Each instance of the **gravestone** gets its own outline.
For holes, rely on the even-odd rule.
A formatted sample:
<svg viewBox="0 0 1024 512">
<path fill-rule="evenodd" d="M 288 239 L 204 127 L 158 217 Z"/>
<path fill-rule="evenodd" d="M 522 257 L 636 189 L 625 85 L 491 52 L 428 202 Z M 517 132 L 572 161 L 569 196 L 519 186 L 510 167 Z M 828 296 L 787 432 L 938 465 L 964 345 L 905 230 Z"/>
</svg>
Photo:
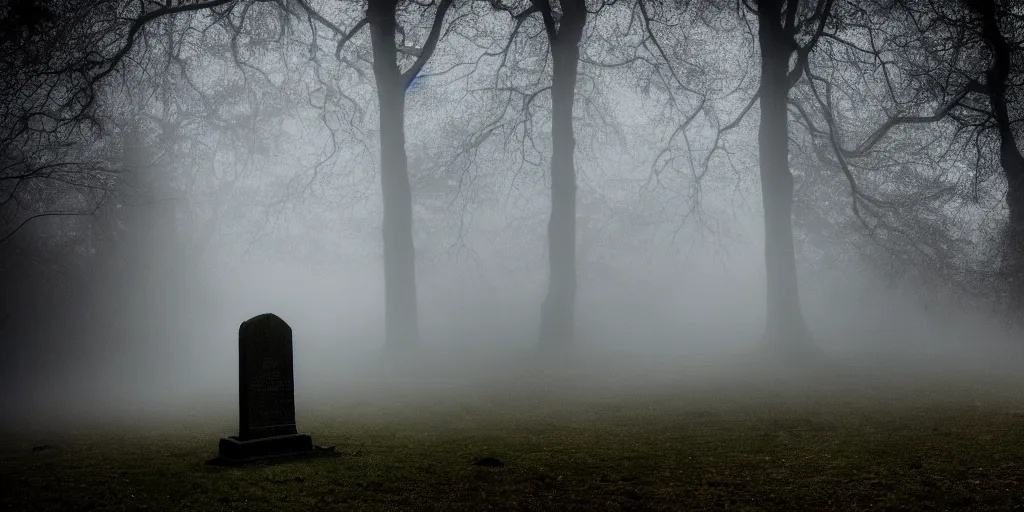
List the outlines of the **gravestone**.
<svg viewBox="0 0 1024 512">
<path fill-rule="evenodd" d="M 242 323 L 239 330 L 239 408 L 240 416 L 239 439 L 244 440 L 296 434 L 295 414 L 292 334 L 290 326 L 274 314 L 263 314 Z"/>
<path fill-rule="evenodd" d="M 239 329 L 239 435 L 220 439 L 219 457 L 212 462 L 233 463 L 279 457 L 313 454 L 319 451 L 314 447 L 310 436 L 297 433 L 295 417 L 292 330 L 280 317 L 269 313 L 254 317 L 242 323 Z"/>
</svg>

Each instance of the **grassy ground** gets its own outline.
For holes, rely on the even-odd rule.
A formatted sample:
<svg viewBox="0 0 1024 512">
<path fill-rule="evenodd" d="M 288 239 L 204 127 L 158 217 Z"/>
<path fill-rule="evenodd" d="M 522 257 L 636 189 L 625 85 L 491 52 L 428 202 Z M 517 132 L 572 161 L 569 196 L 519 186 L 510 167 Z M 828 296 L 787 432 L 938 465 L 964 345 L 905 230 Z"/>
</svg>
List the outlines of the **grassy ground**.
<svg viewBox="0 0 1024 512">
<path fill-rule="evenodd" d="M 456 395 L 443 391 L 387 401 L 388 394 L 339 397 L 332 407 L 300 403 L 300 431 L 312 434 L 317 445 L 336 445 L 342 457 L 235 469 L 208 467 L 202 463 L 215 455 L 217 438 L 233 431 L 231 414 L 187 418 L 171 417 L 155 422 L 13 432 L 2 445 L 0 508 L 7 510 L 194 510 L 199 511 L 394 510 L 1024 510 L 1024 398 L 1016 388 L 951 380 L 899 386 L 821 385 L 819 380 L 781 384 L 768 380 L 731 386 L 659 386 L 645 392 L 589 392 L 565 384 L 560 393 L 504 387 Z M 476 467 L 472 461 L 493 456 L 507 464 L 501 468 Z M 33 452 L 32 447 L 44 442 L 53 447 Z"/>
</svg>

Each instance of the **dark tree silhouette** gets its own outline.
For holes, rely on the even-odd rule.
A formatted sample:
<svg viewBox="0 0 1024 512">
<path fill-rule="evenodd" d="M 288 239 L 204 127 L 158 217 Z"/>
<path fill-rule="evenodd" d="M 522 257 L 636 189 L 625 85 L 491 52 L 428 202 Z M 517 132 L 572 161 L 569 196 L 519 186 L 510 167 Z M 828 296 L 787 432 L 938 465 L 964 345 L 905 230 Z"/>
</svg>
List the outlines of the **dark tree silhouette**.
<svg viewBox="0 0 1024 512">
<path fill-rule="evenodd" d="M 789 129 L 788 104 L 790 90 L 803 74 L 803 65 L 821 34 L 832 8 L 832 0 L 820 0 L 810 11 L 810 16 L 798 23 L 801 4 L 798 0 L 758 0 L 756 8 L 758 27 L 758 42 L 761 53 L 761 83 L 759 91 L 761 114 L 758 139 L 761 185 L 764 212 L 767 309 L 765 337 L 767 342 L 787 352 L 797 352 L 805 349 L 810 342 L 810 336 L 801 312 L 797 283 L 792 217 L 794 183 L 789 164 Z M 815 28 L 810 40 L 801 46 L 795 38 L 808 25 Z M 795 52 L 797 59 L 796 67 L 790 71 L 790 61 Z"/>
<path fill-rule="evenodd" d="M 526 20 L 535 15 L 539 15 L 551 57 L 551 86 L 540 88 L 528 94 L 515 88 L 506 89 L 507 93 L 522 96 L 525 118 L 530 116 L 530 106 L 542 91 L 551 90 L 551 211 L 547 229 L 549 273 L 548 287 L 541 309 L 539 344 L 542 348 L 569 347 L 574 341 L 575 306 L 578 279 L 577 272 L 577 222 L 576 218 L 577 180 L 575 161 L 576 144 L 573 117 L 580 58 L 580 47 L 589 12 L 585 0 L 530 0 L 511 5 L 498 1 L 490 2 L 494 8 L 511 14 L 515 22 L 510 38 L 504 49 L 493 55 L 500 55 L 504 66 L 512 43 Z"/>
<path fill-rule="evenodd" d="M 117 172 L 108 167 L 88 148 L 88 143 L 95 140 L 99 128 L 95 85 L 92 78 L 98 63 L 100 52 L 108 41 L 105 32 L 113 23 L 110 2 L 73 1 L 57 3 L 25 0 L 0 9 L 0 242 L 6 241 L 35 219 L 90 215 L 103 203 Z"/>
<path fill-rule="evenodd" d="M 373 57 L 373 67 L 380 112 L 380 150 L 381 178 L 384 206 L 383 237 L 384 243 L 385 303 L 386 345 L 398 346 L 416 343 L 418 339 L 418 323 L 413 236 L 413 221 L 412 200 L 404 133 L 405 92 L 435 50 L 445 15 L 453 0 L 440 0 L 430 33 L 414 64 L 403 73 L 398 66 L 398 48 L 396 42 L 397 23 L 396 14 L 398 0 L 369 0 L 366 21 L 370 27 Z"/>
<path fill-rule="evenodd" d="M 987 97 L 999 143 L 999 160 L 1006 182 L 1005 200 L 1009 211 L 1007 227 L 1005 233 L 1005 269 L 1010 277 L 1010 303 L 1014 315 L 1024 319 L 1024 158 L 1015 137 L 1010 104 L 1012 79 L 1021 77 L 1019 70 L 1022 40 L 1012 41 L 1007 38 L 1003 25 L 1017 26 L 1016 36 L 1020 36 L 1021 15 L 1013 16 L 1010 11 L 1012 3 L 993 0 L 963 0 L 964 4 L 977 15 L 975 24 L 980 30 L 980 36 L 991 57 L 984 84 L 974 81 L 969 82 L 969 89 Z"/>
<path fill-rule="evenodd" d="M 907 246 L 905 253 L 894 257 L 932 268 L 931 273 L 964 292 L 1008 297 L 991 301 L 1009 306 L 1011 316 L 1020 316 L 1024 306 L 1024 239 L 1021 235 L 1024 218 L 1024 160 L 1014 134 L 1020 117 L 1019 96 L 1015 86 L 1021 81 L 1020 56 L 1022 14 L 1011 5 L 997 0 L 971 1 L 953 0 L 941 1 L 898 0 L 849 4 L 857 22 L 846 27 L 840 26 L 826 34 L 833 55 L 830 62 L 817 64 L 833 68 L 828 77 L 807 67 L 814 104 L 823 115 L 821 126 L 815 128 L 803 105 L 796 108 L 810 130 L 828 141 L 834 162 L 848 179 L 855 214 L 873 239 L 893 253 L 895 244 Z M 965 261 L 964 240 L 960 227 L 941 227 L 927 218 L 945 218 L 942 205 L 957 194 L 959 201 L 977 203 L 981 186 L 993 174 L 1001 175 L 1005 183 L 1006 226 L 1000 230 L 1001 260 L 996 271 L 987 261 L 973 263 L 983 268 L 973 268 Z M 867 129 L 866 136 L 846 146 L 843 133 L 866 131 L 862 127 L 845 126 L 833 102 L 838 94 L 861 98 L 867 108 L 884 111 L 881 123 Z M 937 167 L 960 151 L 967 170 L 957 176 L 966 186 L 945 185 L 935 190 L 921 174 L 928 174 L 927 167 Z M 908 164 L 900 174 L 880 180 L 878 171 L 908 146 L 915 158 L 932 159 L 920 165 L 926 172 L 912 172 Z M 866 69 L 876 68 L 882 98 L 870 97 L 862 83 L 834 78 Z M 903 198 L 881 197 L 863 184 L 872 182 L 891 188 L 900 181 Z M 928 144 L 914 144 L 915 137 L 941 137 L 947 148 L 930 156 Z M 899 155 L 905 161 L 912 157 Z"/>
<path fill-rule="evenodd" d="M 563 0 L 559 1 L 560 15 L 556 23 L 551 3 L 546 0 L 534 0 L 534 6 L 542 15 L 552 57 L 552 90 L 551 216 L 548 224 L 549 274 L 548 291 L 542 307 L 540 335 L 540 343 L 544 346 L 563 346 L 574 342 L 574 313 L 577 283 L 576 260 L 576 172 L 574 159 L 575 143 L 573 124 L 573 110 L 581 41 L 587 16 L 585 0 Z"/>
</svg>

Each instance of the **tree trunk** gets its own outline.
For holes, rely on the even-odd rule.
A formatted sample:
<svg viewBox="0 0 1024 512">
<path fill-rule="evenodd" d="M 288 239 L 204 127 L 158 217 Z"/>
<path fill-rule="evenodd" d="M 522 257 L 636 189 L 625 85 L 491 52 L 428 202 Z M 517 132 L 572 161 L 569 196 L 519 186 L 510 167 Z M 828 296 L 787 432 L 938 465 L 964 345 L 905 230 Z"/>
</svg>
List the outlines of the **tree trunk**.
<svg viewBox="0 0 1024 512">
<path fill-rule="evenodd" d="M 553 69 L 551 96 L 552 102 L 551 214 L 548 226 L 549 272 L 549 286 L 542 308 L 539 340 L 542 347 L 567 347 L 574 341 L 574 314 L 577 283 L 576 254 L 576 173 L 574 162 L 575 143 L 573 125 L 573 107 L 578 65 L 579 45 L 586 19 L 586 9 L 584 0 L 566 0 L 562 2 L 563 13 L 557 36 L 550 41 Z"/>
<path fill-rule="evenodd" d="M 788 123 L 789 61 L 794 49 L 792 39 L 783 28 L 782 0 L 760 1 L 758 7 L 760 49 L 762 54 L 760 101 L 761 116 L 759 130 L 759 157 L 765 229 L 765 247 L 767 306 L 765 341 L 783 351 L 802 350 L 809 342 L 809 334 L 803 319 L 798 295 L 793 231 L 792 224 L 793 180 L 788 161 Z"/>
<path fill-rule="evenodd" d="M 370 0 L 367 11 L 373 52 L 373 66 L 380 111 L 380 145 L 381 181 L 383 201 L 383 248 L 385 291 L 385 344 L 390 347 L 409 346 L 418 343 L 418 319 L 415 274 L 415 259 L 412 228 L 412 202 L 404 135 L 404 88 L 397 62 L 397 50 L 395 41 L 397 0 Z"/>
<path fill-rule="evenodd" d="M 1024 314 L 1024 159 L 1014 137 L 1006 97 L 1013 56 L 1013 49 L 1000 30 L 996 10 L 996 1 L 984 0 L 973 5 L 981 16 L 982 28 L 982 39 L 992 52 L 992 65 L 986 74 L 988 97 L 1000 139 L 1000 161 L 1007 183 L 1006 201 L 1009 212 L 1008 224 L 1004 239 L 1004 269 L 1007 273 L 1010 287 L 1010 307 L 1012 316 L 1021 319 Z"/>
</svg>

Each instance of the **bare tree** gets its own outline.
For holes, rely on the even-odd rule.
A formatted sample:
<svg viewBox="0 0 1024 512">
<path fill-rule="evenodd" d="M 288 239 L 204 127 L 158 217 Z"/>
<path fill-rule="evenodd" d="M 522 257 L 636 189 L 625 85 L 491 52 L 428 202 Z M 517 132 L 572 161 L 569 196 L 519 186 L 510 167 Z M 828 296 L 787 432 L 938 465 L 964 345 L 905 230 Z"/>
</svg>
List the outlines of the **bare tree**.
<svg viewBox="0 0 1024 512">
<path fill-rule="evenodd" d="M 396 42 L 397 29 L 396 12 L 399 0 L 369 0 L 365 22 L 370 26 L 373 55 L 373 68 L 380 111 L 380 137 L 381 183 L 384 201 L 383 239 L 384 247 L 386 344 L 398 346 L 416 343 L 418 339 L 412 200 L 404 133 L 405 92 L 436 48 L 445 15 L 452 4 L 452 0 L 440 0 L 430 32 L 422 48 L 416 50 L 416 60 L 410 68 L 401 72 L 398 63 L 399 51 Z"/>
<path fill-rule="evenodd" d="M 383 239 L 384 243 L 386 342 L 389 346 L 403 346 L 416 343 L 418 338 L 415 275 L 415 258 L 412 235 L 412 205 L 404 137 L 404 93 L 436 49 L 446 12 L 454 2 L 446 0 L 424 6 L 393 0 L 369 0 L 365 13 L 346 30 L 327 17 L 326 11 L 304 0 L 275 2 L 283 15 L 295 16 L 327 31 L 326 37 L 313 30 L 310 46 L 314 48 L 325 42 L 331 43 L 334 56 L 357 71 L 358 66 L 342 53 L 345 47 L 363 27 L 369 26 L 373 68 L 380 111 L 380 175 L 384 201 Z M 213 23 L 223 24 L 238 33 L 246 28 L 246 16 L 261 2 L 238 0 L 211 0 L 204 2 L 181 2 L 143 8 L 128 26 L 119 49 L 93 79 L 101 79 L 119 67 L 156 20 L 185 13 L 208 11 Z M 398 24 L 399 10 L 410 8 L 431 8 L 435 11 L 429 33 L 420 48 L 399 45 L 396 36 L 405 37 L 406 31 Z M 237 36 L 233 36 L 230 46 L 239 64 L 262 74 L 258 67 L 238 60 Z M 402 56 L 412 54 L 416 60 L 404 71 L 398 67 Z M 344 19 L 351 17 L 346 7 L 323 6 L 336 12 Z"/>
<path fill-rule="evenodd" d="M 534 15 L 540 16 L 552 64 L 550 92 L 551 96 L 551 212 L 548 224 L 548 255 L 549 269 L 548 290 L 542 305 L 539 339 L 540 347 L 567 347 L 574 342 L 574 314 L 577 286 L 576 243 L 576 203 L 577 181 L 575 162 L 576 145 L 573 122 L 573 116 L 580 56 L 580 46 L 587 21 L 588 12 L 585 0 L 562 0 L 557 3 L 546 0 L 531 0 L 527 5 L 519 6 L 492 1 L 493 7 L 510 13 L 516 23 L 504 52 L 508 50 L 524 22 Z M 526 110 L 536 97 L 546 87 L 532 93 L 523 95 Z"/>
<path fill-rule="evenodd" d="M 1022 55 L 1021 46 L 1024 42 L 1024 34 L 1020 27 L 1024 17 L 1019 11 L 1014 12 L 1011 2 L 992 0 L 968 1 L 963 2 L 975 15 L 974 25 L 979 28 L 980 36 L 991 57 L 984 84 L 976 80 L 970 81 L 968 85 L 971 90 L 987 97 L 994 128 L 999 140 L 999 161 L 1006 183 L 1005 199 L 1009 212 L 1005 238 L 1006 250 L 1005 269 L 1011 277 L 1010 294 L 1010 303 L 1016 317 L 1024 318 L 1024 157 L 1016 140 L 1011 113 L 1011 102 L 1020 96 L 1010 88 L 1024 76 L 1020 69 Z M 1015 40 L 1007 37 L 1007 30 Z"/>
<path fill-rule="evenodd" d="M 104 31 L 115 23 L 111 4 L 99 0 L 56 3 L 30 1 L 14 2 L 0 9 L 0 242 L 8 240 L 33 220 L 66 216 L 90 215 L 105 199 L 117 173 L 83 143 L 95 140 L 99 133 L 96 92 L 92 78 L 99 55 L 110 42 Z"/>
<path fill-rule="evenodd" d="M 761 53 L 761 78 L 759 96 L 761 114 L 758 141 L 762 197 L 764 211 L 767 312 L 765 339 L 783 351 L 796 353 L 810 344 L 810 336 L 803 318 L 798 294 L 792 216 L 794 183 L 789 164 L 789 139 L 788 102 L 790 90 L 803 75 L 803 65 L 816 44 L 831 14 L 833 0 L 821 0 L 806 6 L 795 0 L 758 0 L 755 11 L 758 22 L 758 42 Z M 796 37 L 802 32 L 810 32 L 809 39 L 801 46 Z M 795 53 L 797 62 L 795 68 L 790 70 L 790 62 Z"/>
<path fill-rule="evenodd" d="M 576 265 L 576 173 L 574 160 L 575 144 L 573 125 L 573 108 L 579 61 L 579 47 L 587 17 L 585 0 L 560 0 L 560 16 L 556 24 L 551 3 L 546 0 L 535 0 L 534 5 L 541 14 L 550 46 L 553 66 L 551 96 L 552 102 L 551 213 L 548 229 L 548 238 L 550 273 L 548 292 L 542 308 L 540 338 L 541 345 L 557 346 L 571 344 L 574 336 L 574 313 L 577 282 Z"/>
<path fill-rule="evenodd" d="M 813 135 L 825 141 L 829 155 L 822 161 L 846 175 L 854 213 L 871 239 L 883 245 L 892 257 L 929 269 L 936 278 L 971 294 L 997 296 L 1006 289 L 1013 317 L 1020 314 L 1022 298 L 1020 225 L 1024 202 L 1021 197 L 1024 160 L 1014 137 L 1020 114 L 1019 97 L 1013 85 L 1020 82 L 1020 11 L 996 0 L 979 2 L 902 0 L 895 2 L 848 3 L 843 7 L 849 22 L 824 33 L 826 50 L 819 62 L 804 62 L 810 80 L 805 103 L 793 103 L 799 116 Z M 986 197 L 993 187 L 986 185 L 992 175 L 1001 175 L 1006 188 L 1001 200 L 1007 211 L 1001 235 L 1002 262 L 993 266 L 988 254 L 977 254 L 977 237 L 965 235 L 963 223 L 953 224 L 949 212 L 953 203 L 961 216 L 968 209 L 994 209 Z M 843 97 L 857 97 L 869 114 L 842 112 L 837 103 Z M 811 104 L 821 115 L 816 122 L 807 106 Z M 900 193 L 879 194 L 882 187 Z"/>
</svg>

